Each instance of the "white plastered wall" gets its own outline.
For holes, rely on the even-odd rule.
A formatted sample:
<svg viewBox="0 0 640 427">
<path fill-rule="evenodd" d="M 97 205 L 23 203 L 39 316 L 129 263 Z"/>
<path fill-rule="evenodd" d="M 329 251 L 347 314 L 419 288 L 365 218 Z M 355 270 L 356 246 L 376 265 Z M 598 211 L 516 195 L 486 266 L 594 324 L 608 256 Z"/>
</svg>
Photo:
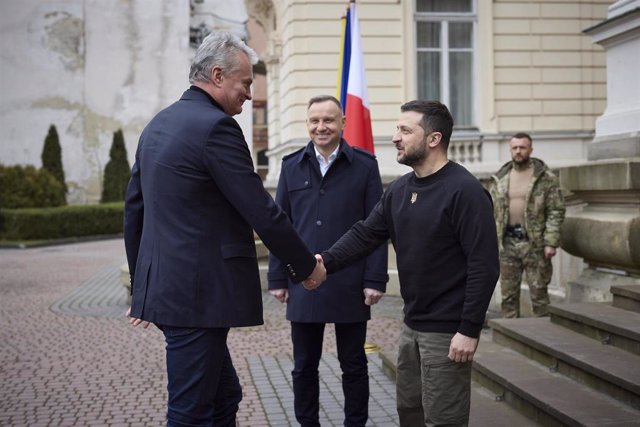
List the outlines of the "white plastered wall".
<svg viewBox="0 0 640 427">
<path fill-rule="evenodd" d="M 40 155 L 48 127 L 54 123 L 60 136 L 63 164 L 69 189 L 69 203 L 85 203 L 98 201 L 101 191 L 102 172 L 107 161 L 114 130 L 123 129 L 130 161 L 133 157 L 138 137 L 143 127 L 157 111 L 176 100 L 187 86 L 190 51 L 188 44 L 189 18 L 189 0 L 162 2 L 151 0 L 131 0 L 115 3 L 96 0 L 39 1 L 35 0 L 22 0 L 18 2 L 4 1 L 0 2 L 0 50 L 2 54 L 0 65 L 0 126 L 5 137 L 0 140 L 0 162 L 7 164 L 31 164 L 37 167 L 41 165 Z"/>
</svg>

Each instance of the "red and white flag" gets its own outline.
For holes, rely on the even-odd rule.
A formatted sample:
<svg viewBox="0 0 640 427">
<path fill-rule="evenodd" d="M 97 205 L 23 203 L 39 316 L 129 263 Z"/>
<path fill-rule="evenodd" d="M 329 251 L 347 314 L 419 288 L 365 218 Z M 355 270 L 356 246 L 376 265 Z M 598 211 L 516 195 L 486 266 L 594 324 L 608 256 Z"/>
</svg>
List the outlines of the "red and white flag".
<svg viewBox="0 0 640 427">
<path fill-rule="evenodd" d="M 360 30 L 355 1 L 351 0 L 344 32 L 343 57 L 341 63 L 341 73 L 348 73 L 346 84 L 346 97 L 341 97 L 346 118 L 346 124 L 342 135 L 351 146 L 359 147 L 374 153 L 373 137 L 363 57 L 360 35 Z M 344 87 L 338 89 L 338 93 L 345 94 Z M 345 81 L 344 75 L 339 80 L 343 86 Z"/>
</svg>

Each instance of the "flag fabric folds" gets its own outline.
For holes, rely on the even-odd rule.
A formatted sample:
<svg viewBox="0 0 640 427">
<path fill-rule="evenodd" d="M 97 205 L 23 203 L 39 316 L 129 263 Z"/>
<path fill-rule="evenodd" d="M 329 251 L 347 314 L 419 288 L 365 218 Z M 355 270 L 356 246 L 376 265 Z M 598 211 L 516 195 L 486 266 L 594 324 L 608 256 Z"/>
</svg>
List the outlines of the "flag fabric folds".
<svg viewBox="0 0 640 427">
<path fill-rule="evenodd" d="M 339 71 L 337 96 L 341 101 L 346 118 L 346 123 L 343 133 L 345 139 L 351 146 L 360 147 L 374 154 L 373 138 L 363 58 L 360 36 L 359 22 L 357 17 L 355 1 L 351 1 L 342 25 L 343 42 L 341 48 L 341 57 L 339 63 Z"/>
</svg>

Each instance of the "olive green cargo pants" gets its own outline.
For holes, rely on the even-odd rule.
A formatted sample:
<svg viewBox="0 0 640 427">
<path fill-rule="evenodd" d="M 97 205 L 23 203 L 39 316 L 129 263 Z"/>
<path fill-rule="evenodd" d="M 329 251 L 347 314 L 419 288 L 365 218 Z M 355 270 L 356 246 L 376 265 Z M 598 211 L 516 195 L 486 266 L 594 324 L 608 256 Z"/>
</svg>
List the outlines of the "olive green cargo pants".
<svg viewBox="0 0 640 427">
<path fill-rule="evenodd" d="M 450 343 L 454 334 L 446 333 L 426 333 L 413 330 L 403 324 L 400 338 L 396 376 L 397 398 L 397 408 L 401 427 L 438 426 L 468 426 L 470 402 L 471 363 L 456 363 L 448 358 Z"/>
</svg>

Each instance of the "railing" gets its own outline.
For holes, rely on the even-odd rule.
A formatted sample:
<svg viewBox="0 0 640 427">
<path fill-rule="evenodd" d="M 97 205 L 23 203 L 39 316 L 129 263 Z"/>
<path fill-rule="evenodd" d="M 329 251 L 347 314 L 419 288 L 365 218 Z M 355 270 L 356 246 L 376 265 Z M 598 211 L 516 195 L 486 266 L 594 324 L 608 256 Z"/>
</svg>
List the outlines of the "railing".
<svg viewBox="0 0 640 427">
<path fill-rule="evenodd" d="M 448 150 L 448 158 L 458 163 L 468 164 L 481 163 L 483 159 L 482 152 L 482 139 L 480 138 L 469 140 L 451 140 Z"/>
</svg>

